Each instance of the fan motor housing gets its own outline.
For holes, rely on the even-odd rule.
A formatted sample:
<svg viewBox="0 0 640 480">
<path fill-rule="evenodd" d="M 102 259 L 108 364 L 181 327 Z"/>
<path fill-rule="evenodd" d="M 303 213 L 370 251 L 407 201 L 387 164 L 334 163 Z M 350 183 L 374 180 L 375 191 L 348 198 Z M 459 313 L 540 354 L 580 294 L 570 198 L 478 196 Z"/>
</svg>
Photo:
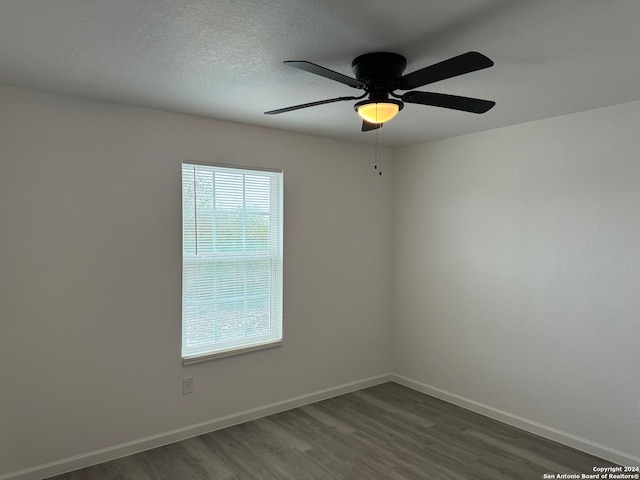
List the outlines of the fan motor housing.
<svg viewBox="0 0 640 480">
<path fill-rule="evenodd" d="M 364 82 L 376 84 L 381 83 L 388 83 L 400 77 L 406 67 L 406 60 L 404 56 L 398 54 L 386 52 L 375 52 L 361 55 L 354 59 L 352 63 L 352 69 L 357 79 Z"/>
</svg>

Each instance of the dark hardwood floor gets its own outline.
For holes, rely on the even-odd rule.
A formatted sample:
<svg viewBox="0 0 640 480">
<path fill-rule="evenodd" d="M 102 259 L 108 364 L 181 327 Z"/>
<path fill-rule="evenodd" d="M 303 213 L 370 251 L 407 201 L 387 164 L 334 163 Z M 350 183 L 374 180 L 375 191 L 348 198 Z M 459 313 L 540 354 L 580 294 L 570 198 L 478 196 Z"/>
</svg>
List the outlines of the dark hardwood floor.
<svg viewBox="0 0 640 480">
<path fill-rule="evenodd" d="M 153 480 L 157 479 L 230 480 L 252 479 L 269 480 L 341 479 L 383 480 L 494 480 L 541 479 L 545 473 L 564 474 L 593 473 L 593 467 L 614 465 L 609 462 L 498 422 L 394 383 L 387 383 L 137 454 L 54 477 L 55 480 Z"/>
</svg>

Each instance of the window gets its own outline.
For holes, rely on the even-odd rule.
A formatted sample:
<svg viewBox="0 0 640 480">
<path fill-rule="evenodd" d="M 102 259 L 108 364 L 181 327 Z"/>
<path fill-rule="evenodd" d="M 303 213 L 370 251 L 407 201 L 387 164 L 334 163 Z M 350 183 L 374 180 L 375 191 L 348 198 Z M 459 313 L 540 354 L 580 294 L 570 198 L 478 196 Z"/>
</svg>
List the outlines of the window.
<svg viewBox="0 0 640 480">
<path fill-rule="evenodd" d="M 282 341 L 283 189 L 283 172 L 183 162 L 182 167 L 183 229 L 182 345 L 182 356 L 185 364 L 216 357 L 279 345 Z"/>
</svg>

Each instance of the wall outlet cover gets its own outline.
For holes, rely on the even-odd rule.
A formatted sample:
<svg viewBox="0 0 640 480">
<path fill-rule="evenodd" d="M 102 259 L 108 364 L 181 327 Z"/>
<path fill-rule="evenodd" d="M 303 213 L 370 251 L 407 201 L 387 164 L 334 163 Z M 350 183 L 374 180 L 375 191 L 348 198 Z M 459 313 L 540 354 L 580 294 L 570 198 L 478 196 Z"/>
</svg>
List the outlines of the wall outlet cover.
<svg viewBox="0 0 640 480">
<path fill-rule="evenodd" d="M 192 377 L 186 377 L 182 379 L 183 395 L 191 394 L 194 393 L 194 378 Z"/>
</svg>

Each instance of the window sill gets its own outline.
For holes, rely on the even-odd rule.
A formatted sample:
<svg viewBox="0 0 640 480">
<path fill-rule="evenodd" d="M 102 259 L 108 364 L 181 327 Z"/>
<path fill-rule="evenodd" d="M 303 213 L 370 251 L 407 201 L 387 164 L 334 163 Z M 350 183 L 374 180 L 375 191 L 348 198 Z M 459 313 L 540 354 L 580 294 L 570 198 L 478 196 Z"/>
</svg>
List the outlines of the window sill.
<svg viewBox="0 0 640 480">
<path fill-rule="evenodd" d="M 239 355 L 252 352 L 279 347 L 283 344 L 282 340 L 278 340 L 270 343 L 246 347 L 232 350 L 224 351 L 217 353 L 208 354 L 191 357 L 183 358 L 183 366 L 187 366 L 193 364 L 205 362 L 231 356 Z"/>
</svg>

